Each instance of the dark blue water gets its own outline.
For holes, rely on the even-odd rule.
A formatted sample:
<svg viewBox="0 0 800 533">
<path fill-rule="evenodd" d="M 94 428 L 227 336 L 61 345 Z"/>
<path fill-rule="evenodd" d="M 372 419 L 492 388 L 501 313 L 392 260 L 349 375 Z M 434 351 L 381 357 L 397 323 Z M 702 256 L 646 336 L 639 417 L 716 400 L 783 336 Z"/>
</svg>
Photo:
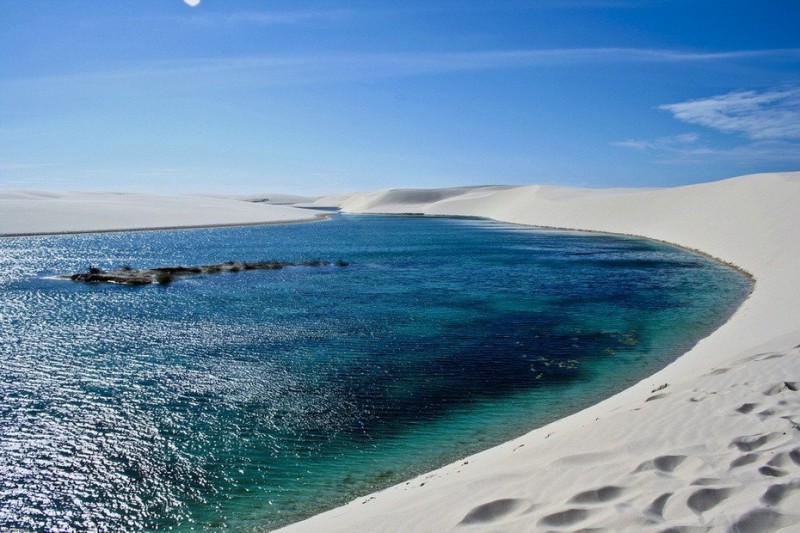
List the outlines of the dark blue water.
<svg viewBox="0 0 800 533">
<path fill-rule="evenodd" d="M 510 438 L 621 389 L 669 362 L 722 322 L 747 295 L 751 282 L 739 273 L 698 255 L 650 241 L 570 232 L 539 231 L 475 220 L 338 216 L 326 222 L 277 226 L 2 239 L 0 243 L 0 529 L 83 530 L 266 528 L 292 521 Z M 138 267 L 262 260 L 301 261 L 318 258 L 350 261 L 351 267 L 292 268 L 180 279 L 169 286 L 80 285 L 52 277 L 85 269 L 88 264 L 110 268 L 126 263 Z"/>
</svg>

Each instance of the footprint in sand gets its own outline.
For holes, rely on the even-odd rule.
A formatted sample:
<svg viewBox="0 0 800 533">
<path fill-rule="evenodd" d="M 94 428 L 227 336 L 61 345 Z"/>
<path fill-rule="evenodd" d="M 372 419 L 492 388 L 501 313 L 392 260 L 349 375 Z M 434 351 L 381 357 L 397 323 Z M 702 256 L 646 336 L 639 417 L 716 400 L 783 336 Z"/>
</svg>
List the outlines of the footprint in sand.
<svg viewBox="0 0 800 533">
<path fill-rule="evenodd" d="M 571 498 L 567 503 L 590 504 L 606 503 L 619 497 L 623 493 L 623 489 L 621 487 L 613 486 L 605 486 L 599 488 L 578 493 Z"/>
<path fill-rule="evenodd" d="M 769 408 L 762 411 L 758 413 L 757 414 L 760 420 L 764 420 L 771 417 L 775 415 L 776 411 L 773 409 Z"/>
<path fill-rule="evenodd" d="M 587 453 L 566 456 L 558 459 L 552 462 L 551 465 L 587 465 L 612 461 L 618 458 L 617 454 L 610 452 L 591 452 Z"/>
<path fill-rule="evenodd" d="M 774 467 L 768 466 L 763 466 L 758 470 L 762 475 L 770 477 L 783 477 L 789 474 L 788 472 Z"/>
<path fill-rule="evenodd" d="M 544 517 L 537 522 L 537 527 L 570 527 L 586 519 L 590 514 L 588 510 L 582 509 L 569 509 L 567 510 L 551 514 Z"/>
<path fill-rule="evenodd" d="M 759 460 L 760 456 L 754 453 L 748 453 L 737 458 L 733 460 L 730 464 L 730 469 L 735 468 L 751 464 Z"/>
<path fill-rule="evenodd" d="M 788 454 L 789 457 L 795 464 L 800 465 L 800 448 L 796 448 L 791 451 Z"/>
<path fill-rule="evenodd" d="M 689 484 L 692 486 L 707 486 L 718 485 L 724 482 L 723 480 L 716 478 L 697 478 Z"/>
<path fill-rule="evenodd" d="M 800 388 L 800 382 L 781 382 L 772 386 L 763 392 L 764 395 L 769 396 L 779 394 L 786 391 L 797 392 Z"/>
<path fill-rule="evenodd" d="M 731 370 L 730 368 L 719 368 L 713 370 L 707 374 L 705 375 L 708 376 L 713 376 L 725 374 Z"/>
<path fill-rule="evenodd" d="M 765 352 L 757 354 L 738 360 L 734 366 L 741 366 L 754 361 L 761 361 L 783 357 L 786 355 L 779 352 Z"/>
<path fill-rule="evenodd" d="M 770 486 L 761 497 L 761 502 L 770 506 L 774 506 L 779 504 L 790 495 L 800 489 L 800 481 L 794 481 L 794 482 L 783 484 L 775 484 Z"/>
<path fill-rule="evenodd" d="M 644 512 L 645 516 L 650 519 L 656 521 L 663 521 L 663 512 L 667 502 L 674 493 L 665 493 L 657 497 Z"/>
<path fill-rule="evenodd" d="M 664 473 L 671 473 L 686 460 L 686 456 L 682 455 L 666 455 L 664 456 L 660 456 L 640 464 L 632 473 L 636 473 L 653 470 Z"/>
<path fill-rule="evenodd" d="M 668 396 L 670 394 L 664 393 L 660 394 L 656 394 L 649 397 L 644 402 L 648 402 L 664 398 Z"/>
<path fill-rule="evenodd" d="M 705 488 L 696 491 L 690 495 L 686 502 L 688 507 L 697 514 L 700 514 L 711 509 L 726 499 L 727 499 L 731 491 L 725 488 Z"/>
<path fill-rule="evenodd" d="M 535 506 L 530 500 L 524 499 L 500 499 L 480 505 L 471 509 L 458 525 L 464 525 L 487 524 L 498 521 L 508 516 L 515 514 L 520 514 L 532 510 Z"/>
<path fill-rule="evenodd" d="M 754 410 L 760 404 L 754 403 L 745 403 L 736 409 L 736 413 L 737 412 L 741 414 L 748 414 Z"/>
<path fill-rule="evenodd" d="M 794 459 L 791 457 L 791 453 L 782 452 L 774 455 L 766 464 L 773 467 L 780 467 L 793 466 Z"/>
<path fill-rule="evenodd" d="M 734 446 L 743 452 L 750 452 L 758 449 L 781 435 L 777 433 L 771 433 L 769 434 L 765 434 L 739 437 L 730 442 L 730 446 Z"/>
<path fill-rule="evenodd" d="M 773 353 L 769 354 L 757 360 L 762 361 L 763 361 L 780 358 L 785 357 L 785 355 L 787 354 L 778 352 L 779 353 Z"/>
<path fill-rule="evenodd" d="M 786 527 L 798 524 L 800 517 L 784 515 L 771 509 L 759 508 L 750 511 L 744 515 L 736 522 L 731 527 L 728 531 L 739 533 L 761 533 L 765 531 L 774 531 Z"/>
</svg>

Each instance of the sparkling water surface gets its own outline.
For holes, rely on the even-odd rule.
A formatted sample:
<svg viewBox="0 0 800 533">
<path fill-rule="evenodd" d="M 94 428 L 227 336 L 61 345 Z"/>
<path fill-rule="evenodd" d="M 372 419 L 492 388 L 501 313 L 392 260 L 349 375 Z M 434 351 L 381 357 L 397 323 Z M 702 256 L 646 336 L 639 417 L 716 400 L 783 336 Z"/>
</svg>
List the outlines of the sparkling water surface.
<svg viewBox="0 0 800 533">
<path fill-rule="evenodd" d="M 652 241 L 603 235 L 537 230 L 478 220 L 369 216 L 336 216 L 327 222 L 273 226 L 0 239 L 0 528 L 41 531 L 200 530 L 269 530 L 519 435 L 622 389 L 668 363 L 724 321 L 750 292 L 750 279 L 702 256 Z M 350 261 L 350 267 L 303 267 L 182 278 L 168 286 L 85 285 L 57 279 L 59 275 L 85 270 L 88 265 L 148 267 L 262 260 L 299 261 L 315 259 Z"/>
</svg>

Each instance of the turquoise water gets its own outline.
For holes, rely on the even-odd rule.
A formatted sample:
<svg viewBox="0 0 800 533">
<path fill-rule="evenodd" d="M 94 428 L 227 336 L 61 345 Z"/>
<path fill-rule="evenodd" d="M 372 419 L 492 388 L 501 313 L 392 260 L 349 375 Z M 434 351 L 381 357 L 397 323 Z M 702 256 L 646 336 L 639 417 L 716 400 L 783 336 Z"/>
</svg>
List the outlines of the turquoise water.
<svg viewBox="0 0 800 533">
<path fill-rule="evenodd" d="M 328 222 L 276 226 L 0 239 L 0 529 L 61 530 L 266 529 L 293 521 L 516 436 L 621 389 L 662 367 L 724 321 L 750 291 L 750 281 L 738 272 L 678 248 L 639 239 L 529 229 L 485 221 L 399 217 L 336 216 Z M 315 259 L 350 261 L 350 267 L 292 268 L 180 279 L 169 286 L 80 285 L 53 277 L 84 270 L 89 263 L 108 269 L 125 263 L 138 267 L 262 260 L 301 261 Z"/>
</svg>

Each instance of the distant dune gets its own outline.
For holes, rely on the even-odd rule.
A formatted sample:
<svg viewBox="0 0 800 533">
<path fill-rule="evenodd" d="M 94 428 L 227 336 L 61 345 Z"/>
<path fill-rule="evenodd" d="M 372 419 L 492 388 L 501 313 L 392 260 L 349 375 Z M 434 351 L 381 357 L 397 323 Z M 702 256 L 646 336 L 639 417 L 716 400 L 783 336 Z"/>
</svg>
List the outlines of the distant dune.
<svg viewBox="0 0 800 533">
<path fill-rule="evenodd" d="M 51 192 L 12 190 L 0 192 L 0 235 L 23 235 L 122 230 L 257 224 L 311 220 L 324 215 L 310 210 L 226 198 L 195 196 L 162 196 L 105 192 Z"/>
</svg>

